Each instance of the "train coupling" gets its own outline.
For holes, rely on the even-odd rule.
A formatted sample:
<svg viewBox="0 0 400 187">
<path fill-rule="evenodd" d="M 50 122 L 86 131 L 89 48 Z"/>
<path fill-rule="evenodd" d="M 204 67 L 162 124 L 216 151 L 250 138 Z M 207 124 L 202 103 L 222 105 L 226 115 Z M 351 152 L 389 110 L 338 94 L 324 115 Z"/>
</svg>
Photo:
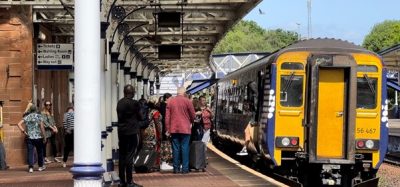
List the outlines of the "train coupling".
<svg viewBox="0 0 400 187">
<path fill-rule="evenodd" d="M 322 184 L 325 185 L 341 185 L 341 180 L 342 176 L 340 174 L 340 165 L 336 165 L 324 164 L 322 167 L 321 175 Z"/>
</svg>

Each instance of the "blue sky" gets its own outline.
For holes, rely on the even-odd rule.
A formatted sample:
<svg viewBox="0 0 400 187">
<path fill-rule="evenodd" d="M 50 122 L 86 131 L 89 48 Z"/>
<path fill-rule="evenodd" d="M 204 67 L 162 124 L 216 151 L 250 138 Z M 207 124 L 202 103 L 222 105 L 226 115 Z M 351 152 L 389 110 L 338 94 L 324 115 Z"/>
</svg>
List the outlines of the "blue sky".
<svg viewBox="0 0 400 187">
<path fill-rule="evenodd" d="M 362 44 L 364 38 L 371 30 L 374 25 L 385 20 L 400 20 L 400 0 L 312 0 L 312 38 L 323 37 L 336 38 L 350 41 L 358 45 Z M 244 19 L 256 21 L 262 27 L 268 29 L 274 29 L 281 28 L 287 30 L 298 32 L 300 30 L 301 37 L 307 37 L 307 0 L 263 0 L 260 4 L 251 11 Z M 266 13 L 260 15 L 259 9 Z M 298 27 L 297 23 L 301 24 Z"/>
</svg>

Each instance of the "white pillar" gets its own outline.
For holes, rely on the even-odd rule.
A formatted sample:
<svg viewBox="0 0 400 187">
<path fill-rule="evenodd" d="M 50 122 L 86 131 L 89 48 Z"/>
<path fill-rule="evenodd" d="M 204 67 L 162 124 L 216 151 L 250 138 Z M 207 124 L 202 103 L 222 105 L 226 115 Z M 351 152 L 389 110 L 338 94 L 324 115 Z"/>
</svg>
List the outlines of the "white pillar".
<svg viewBox="0 0 400 187">
<path fill-rule="evenodd" d="M 141 97 L 143 93 L 143 85 L 142 76 L 137 76 L 137 80 L 136 93 L 137 100 L 141 99 Z"/>
<path fill-rule="evenodd" d="M 73 175 L 75 187 L 102 187 L 102 175 L 105 171 L 101 166 L 101 159 L 100 120 L 101 116 L 100 103 L 100 17 L 100 1 L 96 0 L 81 0 L 75 2 L 75 92 L 75 127 L 74 146 L 75 150 L 74 155 L 74 166 L 70 169 Z"/>
<path fill-rule="evenodd" d="M 117 131 L 118 119 L 116 110 L 119 97 L 118 90 L 118 82 L 117 84 L 118 78 L 118 60 L 117 59 L 113 60 L 112 59 L 111 70 L 111 82 L 112 86 L 111 95 L 111 117 L 113 129 L 112 134 L 112 149 L 113 155 L 112 157 L 115 161 L 118 150 L 118 140 Z"/>
<path fill-rule="evenodd" d="M 69 104 L 72 104 L 73 102 L 73 96 L 72 92 L 74 87 L 74 74 L 73 72 L 69 72 L 68 79 L 68 92 Z"/>
<path fill-rule="evenodd" d="M 109 43 L 110 42 L 106 41 L 107 47 L 106 46 L 107 51 L 106 58 L 106 65 L 107 69 L 105 72 L 105 92 L 106 102 L 105 100 L 106 113 L 105 117 L 106 121 L 106 128 L 108 135 L 106 141 L 106 150 L 107 172 L 112 172 L 114 167 L 114 164 L 112 158 L 112 130 L 113 132 L 111 116 L 112 118 L 112 104 L 111 106 L 112 98 L 112 89 L 111 70 L 110 66 L 111 62 L 111 57 L 108 50 L 109 48 Z"/>
<path fill-rule="evenodd" d="M 125 84 L 124 70 L 124 66 L 120 63 L 119 62 L 118 71 L 118 100 L 124 97 L 123 91 Z"/>
<path fill-rule="evenodd" d="M 130 73 L 130 71 L 129 72 L 126 66 L 124 70 L 125 85 L 129 85 L 128 84 L 132 85 Z M 130 70 L 130 66 L 129 69 Z"/>
<path fill-rule="evenodd" d="M 136 72 L 132 73 L 131 74 L 131 81 L 132 85 L 135 89 L 135 93 L 137 93 L 136 87 L 137 83 Z M 136 99 L 136 95 L 138 94 L 135 94 L 134 99 Z"/>
<path fill-rule="evenodd" d="M 100 41 L 100 84 L 100 98 L 101 96 L 100 102 L 101 116 L 100 120 L 101 132 L 101 156 L 102 166 L 105 171 L 107 168 L 105 147 L 107 134 L 106 127 L 106 109 L 105 102 L 106 98 L 105 91 L 106 91 L 105 84 L 105 56 L 105 40 L 103 37 Z"/>
<path fill-rule="evenodd" d="M 148 80 L 149 79 L 145 78 L 143 80 L 143 95 L 146 100 L 148 99 L 149 88 L 148 85 Z"/>
</svg>

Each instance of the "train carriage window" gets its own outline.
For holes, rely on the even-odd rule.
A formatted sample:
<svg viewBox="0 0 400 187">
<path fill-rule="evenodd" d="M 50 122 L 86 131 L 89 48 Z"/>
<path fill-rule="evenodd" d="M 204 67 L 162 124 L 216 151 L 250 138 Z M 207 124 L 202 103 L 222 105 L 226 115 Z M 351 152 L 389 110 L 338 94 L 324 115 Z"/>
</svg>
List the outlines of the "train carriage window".
<svg viewBox="0 0 400 187">
<path fill-rule="evenodd" d="M 257 83 L 253 81 L 247 84 L 247 98 L 249 110 L 252 112 L 254 112 L 256 111 L 257 101 L 258 94 L 257 87 Z"/>
<path fill-rule="evenodd" d="M 284 70 L 302 70 L 304 69 L 304 65 L 302 63 L 290 62 L 284 62 L 283 64 L 282 62 L 281 69 Z"/>
<path fill-rule="evenodd" d="M 357 78 L 357 108 L 370 109 L 372 109 L 376 108 L 376 100 L 377 78 L 369 78 L 365 73 L 364 76 L 365 77 L 361 77 Z"/>
<path fill-rule="evenodd" d="M 372 65 L 358 65 L 357 68 L 357 72 L 378 72 L 378 68 L 376 66 Z"/>
<path fill-rule="evenodd" d="M 303 76 L 296 76 L 292 73 L 291 75 L 285 75 L 281 76 L 281 83 L 280 90 L 281 88 L 280 97 L 280 102 L 281 106 L 290 107 L 297 107 L 302 106 L 303 98 L 303 93 L 302 95 L 303 89 Z"/>
</svg>

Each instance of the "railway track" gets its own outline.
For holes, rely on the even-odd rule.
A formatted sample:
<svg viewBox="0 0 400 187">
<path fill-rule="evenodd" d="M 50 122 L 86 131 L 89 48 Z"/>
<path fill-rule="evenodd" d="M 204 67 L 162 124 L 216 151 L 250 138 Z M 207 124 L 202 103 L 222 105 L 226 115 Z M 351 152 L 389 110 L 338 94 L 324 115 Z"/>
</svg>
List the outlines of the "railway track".
<svg viewBox="0 0 400 187">
<path fill-rule="evenodd" d="M 398 153 L 390 153 L 386 154 L 384 161 L 386 163 L 393 165 L 400 166 L 400 152 Z"/>
</svg>

